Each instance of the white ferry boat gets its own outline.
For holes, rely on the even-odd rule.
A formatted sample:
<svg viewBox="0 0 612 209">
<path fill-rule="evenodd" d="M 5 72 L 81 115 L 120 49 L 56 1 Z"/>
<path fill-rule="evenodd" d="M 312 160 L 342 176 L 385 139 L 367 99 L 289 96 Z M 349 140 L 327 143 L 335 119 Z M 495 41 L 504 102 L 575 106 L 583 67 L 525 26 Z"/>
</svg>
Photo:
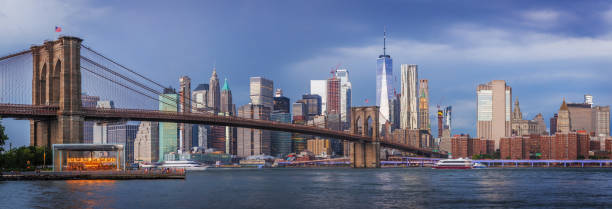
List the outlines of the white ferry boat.
<svg viewBox="0 0 612 209">
<path fill-rule="evenodd" d="M 204 166 L 194 161 L 189 161 L 184 160 L 180 161 L 165 161 L 159 166 L 157 167 L 162 168 L 173 168 L 189 170 L 206 170 L 208 166 Z"/>
<path fill-rule="evenodd" d="M 444 159 L 437 162 L 433 167 L 435 169 L 472 169 L 473 165 L 472 160 L 468 159 L 459 158 L 457 159 Z"/>
</svg>

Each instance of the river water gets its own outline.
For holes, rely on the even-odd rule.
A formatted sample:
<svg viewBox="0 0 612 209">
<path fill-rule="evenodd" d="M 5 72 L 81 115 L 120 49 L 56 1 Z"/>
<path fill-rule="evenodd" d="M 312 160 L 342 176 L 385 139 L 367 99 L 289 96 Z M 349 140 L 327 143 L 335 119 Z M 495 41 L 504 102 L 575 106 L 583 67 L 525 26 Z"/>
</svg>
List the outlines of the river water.
<svg viewBox="0 0 612 209">
<path fill-rule="evenodd" d="M 612 208 L 612 169 L 586 168 L 498 168 L 474 170 L 434 170 L 427 168 L 369 169 L 284 169 L 216 170 L 188 173 L 186 180 L 130 180 L 122 181 L 100 180 L 46 181 L 12 181 L 0 182 L 0 208 L 218 208 L 396 208 L 487 208 L 496 207 L 519 208 Z"/>
</svg>

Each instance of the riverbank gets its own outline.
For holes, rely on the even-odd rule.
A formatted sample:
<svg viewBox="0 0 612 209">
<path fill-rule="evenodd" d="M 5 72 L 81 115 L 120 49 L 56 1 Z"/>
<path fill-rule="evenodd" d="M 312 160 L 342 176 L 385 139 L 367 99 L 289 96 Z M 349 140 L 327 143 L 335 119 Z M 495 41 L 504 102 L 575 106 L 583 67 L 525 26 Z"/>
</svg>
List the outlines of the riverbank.
<svg viewBox="0 0 612 209">
<path fill-rule="evenodd" d="M 1 173 L 0 177 L 0 181 L 33 181 L 56 180 L 126 180 L 149 179 L 185 179 L 185 171 L 170 171 L 166 172 L 160 171 L 150 171 L 138 170 L 136 171 L 98 171 L 54 172 L 9 172 Z"/>
</svg>

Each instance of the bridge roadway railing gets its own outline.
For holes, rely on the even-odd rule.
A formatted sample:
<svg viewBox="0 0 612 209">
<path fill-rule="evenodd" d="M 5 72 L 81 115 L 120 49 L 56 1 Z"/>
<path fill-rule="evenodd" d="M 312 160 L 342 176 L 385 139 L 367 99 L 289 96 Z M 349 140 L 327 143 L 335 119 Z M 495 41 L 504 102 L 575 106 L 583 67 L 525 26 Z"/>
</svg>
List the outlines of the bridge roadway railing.
<svg viewBox="0 0 612 209">
<path fill-rule="evenodd" d="M 58 113 L 59 108 L 58 106 L 40 105 L 18 104 L 0 104 L 0 117 L 12 118 L 27 119 L 49 118 L 56 117 Z"/>
</svg>

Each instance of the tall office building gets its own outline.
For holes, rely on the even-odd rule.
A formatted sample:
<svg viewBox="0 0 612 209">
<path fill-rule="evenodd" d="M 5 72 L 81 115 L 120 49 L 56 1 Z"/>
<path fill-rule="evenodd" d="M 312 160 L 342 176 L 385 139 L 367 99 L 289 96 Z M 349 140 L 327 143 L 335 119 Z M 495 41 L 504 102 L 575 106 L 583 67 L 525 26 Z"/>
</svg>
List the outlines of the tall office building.
<svg viewBox="0 0 612 209">
<path fill-rule="evenodd" d="M 421 79 L 419 82 L 419 111 L 418 115 L 419 129 L 422 130 L 430 130 L 429 117 L 429 97 L 428 84 L 428 80 L 426 79 Z"/>
<path fill-rule="evenodd" d="M 179 78 L 180 87 L 179 92 L 179 112 L 189 113 L 192 112 L 191 97 L 191 82 L 190 78 L 186 76 L 183 76 Z M 190 124 L 181 123 L 179 126 L 179 147 L 184 154 L 185 152 L 189 153 L 191 149 L 192 145 L 192 125 Z"/>
<path fill-rule="evenodd" d="M 135 140 L 138 130 L 139 124 L 133 124 L 123 123 L 121 124 L 114 124 L 108 125 L 108 144 L 120 144 L 124 145 L 125 157 L 125 161 L 129 164 L 134 163 L 134 144 Z"/>
<path fill-rule="evenodd" d="M 273 81 L 266 79 L 262 77 L 250 77 L 250 97 L 252 105 L 263 105 L 271 110 L 273 107 L 273 100 L 274 90 Z"/>
<path fill-rule="evenodd" d="M 336 76 L 340 81 L 341 90 L 340 91 L 340 110 L 341 120 L 344 124 L 344 129 L 348 129 L 349 127 L 351 107 L 352 105 L 352 85 L 349 79 L 349 73 L 347 69 L 337 69 L 336 72 Z"/>
<path fill-rule="evenodd" d="M 93 129 L 95 122 L 93 121 L 84 121 L 83 124 L 83 143 L 93 143 Z M 96 107 L 97 103 L 100 99 L 100 97 L 98 96 L 92 96 L 88 95 L 84 92 L 81 97 L 82 105 L 82 107 Z"/>
<path fill-rule="evenodd" d="M 292 134 L 289 132 L 271 131 L 271 155 L 278 157 L 283 157 L 292 152 Z M 284 112 L 280 110 L 275 110 L 271 113 L 270 120 L 283 123 L 290 123 L 292 122 L 291 118 L 291 114 L 288 112 Z"/>
<path fill-rule="evenodd" d="M 220 112 L 223 113 L 229 113 L 229 115 L 235 115 L 234 110 L 234 106 L 232 100 L 232 93 L 229 86 L 227 79 L 225 77 L 224 84 L 221 90 L 220 103 Z"/>
<path fill-rule="evenodd" d="M 447 106 L 444 110 L 444 129 L 449 131 L 449 133 L 451 132 L 452 128 L 452 106 Z"/>
<path fill-rule="evenodd" d="M 392 130 L 401 128 L 400 127 L 401 113 L 401 105 L 400 101 L 401 99 L 401 95 L 399 94 L 395 94 L 391 100 L 389 102 L 390 118 L 391 126 Z"/>
<path fill-rule="evenodd" d="M 326 114 L 327 110 L 327 81 L 325 80 L 311 80 L 310 83 L 310 94 L 313 95 L 319 95 L 321 98 L 321 113 L 319 114 Z"/>
<path fill-rule="evenodd" d="M 569 112 L 570 122 L 570 131 L 585 131 L 590 134 L 595 132 L 593 120 L 595 119 L 593 114 L 592 105 L 585 103 L 566 103 Z"/>
<path fill-rule="evenodd" d="M 596 136 L 610 136 L 610 106 L 596 106 L 592 109 L 595 115 L 595 132 Z"/>
<path fill-rule="evenodd" d="M 271 155 L 271 142 L 270 131 L 257 129 L 245 128 L 237 128 L 237 153 L 238 157 L 246 157 L 256 155 Z M 238 117 L 244 118 L 266 120 L 270 120 L 270 108 L 260 104 L 249 104 L 241 106 L 238 110 Z"/>
<path fill-rule="evenodd" d="M 290 99 L 284 96 L 283 97 L 282 91 L 280 88 L 278 89 L 276 89 L 275 95 L 273 103 L 273 111 L 276 111 L 284 113 L 290 113 Z"/>
<path fill-rule="evenodd" d="M 193 104 L 194 109 L 199 110 L 200 110 L 204 109 L 208 107 L 208 97 L 209 85 L 207 84 L 199 84 L 193 91 L 192 95 L 193 101 L 196 104 Z"/>
<path fill-rule="evenodd" d="M 485 140 L 495 140 L 495 149 L 499 149 L 499 143 L 501 138 L 511 136 L 511 130 L 512 90 L 510 86 L 506 85 L 506 82 L 502 80 L 494 80 L 486 84 L 480 84 L 477 88 L 477 130 L 478 138 Z"/>
<path fill-rule="evenodd" d="M 296 102 L 292 104 L 292 116 L 293 116 L 292 120 L 295 121 L 305 121 L 307 117 L 307 107 L 305 103 Z"/>
<path fill-rule="evenodd" d="M 341 85 L 340 79 L 336 78 L 334 74 L 334 77 L 328 79 L 327 82 L 327 97 L 326 95 L 327 103 L 327 115 L 334 114 L 340 114 L 341 110 L 340 111 L 341 105 Z"/>
<path fill-rule="evenodd" d="M 219 80 L 217 75 L 216 68 L 214 68 L 209 82 L 208 101 L 208 107 L 212 109 L 215 113 L 219 111 L 220 109 L 220 91 Z"/>
<path fill-rule="evenodd" d="M 320 95 L 314 94 L 304 94 L 306 95 L 302 95 L 302 100 L 298 101 L 299 102 L 304 103 L 306 106 L 307 112 L 306 110 L 307 116 L 304 120 L 309 120 L 317 116 L 322 114 L 322 98 Z"/>
<path fill-rule="evenodd" d="M 159 161 L 164 161 L 166 154 L 173 153 L 178 150 L 178 127 L 177 123 L 161 122 L 159 124 Z M 163 94 L 159 96 L 159 110 L 161 111 L 178 112 L 178 105 L 179 97 L 175 90 L 171 88 L 165 88 Z"/>
<path fill-rule="evenodd" d="M 386 29 L 384 35 L 383 50 L 383 54 L 379 56 L 377 60 L 376 81 L 376 105 L 379 106 L 379 119 L 380 127 L 385 127 L 383 126 L 390 118 L 390 109 L 389 100 L 393 98 L 392 83 L 393 74 L 392 71 L 392 60 L 390 55 L 386 54 Z M 404 92 L 401 93 L 404 95 Z M 402 103 L 403 101 L 399 102 Z"/>
<path fill-rule="evenodd" d="M 400 124 L 400 128 L 405 129 L 418 129 L 418 85 L 418 72 L 417 65 L 401 64 L 401 99 L 400 103 L 401 107 Z"/>
<path fill-rule="evenodd" d="M 134 143 L 134 158 L 135 162 L 146 162 L 148 163 L 153 162 L 157 162 L 159 159 L 159 126 L 158 122 L 152 122 L 144 121 L 139 124 L 138 131 Z"/>
</svg>

